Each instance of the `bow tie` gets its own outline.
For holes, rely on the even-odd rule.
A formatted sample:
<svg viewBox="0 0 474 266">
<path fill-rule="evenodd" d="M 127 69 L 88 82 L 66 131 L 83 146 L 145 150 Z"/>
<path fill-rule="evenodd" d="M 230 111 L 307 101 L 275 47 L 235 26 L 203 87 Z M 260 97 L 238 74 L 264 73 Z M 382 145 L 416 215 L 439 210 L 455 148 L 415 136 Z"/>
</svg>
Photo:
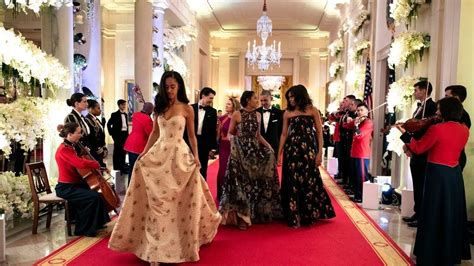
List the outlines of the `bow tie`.
<svg viewBox="0 0 474 266">
<path fill-rule="evenodd" d="M 262 109 L 263 114 L 264 113 L 269 112 L 271 113 L 271 109 Z"/>
<path fill-rule="evenodd" d="M 208 108 L 208 106 L 205 106 L 199 105 L 199 109 L 202 109 L 207 110 Z"/>
<path fill-rule="evenodd" d="M 421 102 L 417 102 L 417 107 L 421 107 L 422 105 L 422 103 Z"/>
</svg>

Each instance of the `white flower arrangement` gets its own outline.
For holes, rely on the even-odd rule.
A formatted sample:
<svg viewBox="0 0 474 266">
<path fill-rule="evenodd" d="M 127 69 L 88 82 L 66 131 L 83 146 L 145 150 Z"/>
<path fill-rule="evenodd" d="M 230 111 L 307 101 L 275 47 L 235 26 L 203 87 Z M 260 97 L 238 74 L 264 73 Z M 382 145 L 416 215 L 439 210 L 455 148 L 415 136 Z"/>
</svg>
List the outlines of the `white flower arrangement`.
<svg viewBox="0 0 474 266">
<path fill-rule="evenodd" d="M 333 99 L 337 99 L 342 93 L 344 87 L 344 83 L 343 81 L 338 79 L 331 82 L 328 87 L 328 92 L 331 98 Z"/>
<path fill-rule="evenodd" d="M 28 83 L 38 81 L 42 86 L 43 84 L 53 92 L 57 89 L 70 89 L 72 85 L 69 70 L 62 65 L 56 58 L 46 54 L 39 48 L 31 42 L 26 40 L 21 34 L 16 35 L 12 29 L 6 31 L 4 27 L 0 27 L 0 57 L 0 62 L 10 67 L 14 70 L 18 71 L 19 77 L 23 82 Z"/>
<path fill-rule="evenodd" d="M 391 128 L 388 135 L 387 134 L 386 139 L 388 143 L 387 150 L 396 152 L 398 155 L 399 157 L 402 153 L 403 155 L 403 148 L 404 144 L 400 137 L 403 134 L 396 128 Z"/>
<path fill-rule="evenodd" d="M 164 52 L 165 68 L 176 71 L 184 77 L 187 75 L 188 69 L 183 59 L 180 58 L 177 53 L 177 50 L 185 46 L 189 42 L 197 37 L 198 33 L 196 28 L 188 25 L 189 26 L 177 27 L 166 27 L 163 33 L 164 37 L 163 41 L 164 47 Z"/>
<path fill-rule="evenodd" d="M 346 74 L 345 81 L 349 84 L 347 85 L 351 86 L 356 89 L 360 87 L 359 86 L 363 84 L 365 80 L 365 66 L 357 65 L 355 65 L 353 69 L 347 72 L 349 73 Z"/>
<path fill-rule="evenodd" d="M 51 136 L 56 134 L 57 119 L 55 120 L 52 118 L 60 116 L 62 120 L 67 114 L 69 108 L 63 107 L 64 105 L 55 100 L 32 97 L 25 97 L 8 104 L 3 104 L 0 110 L 0 148 L 8 158 L 11 153 L 10 143 L 14 141 L 20 143 L 23 150 L 30 151 L 36 147 L 38 139 L 47 136 Z"/>
<path fill-rule="evenodd" d="M 353 48 L 352 50 L 351 48 L 350 57 L 356 62 L 360 62 L 362 57 L 363 53 L 370 48 L 370 42 L 366 40 L 362 41 L 356 42 Z"/>
<path fill-rule="evenodd" d="M 22 11 L 26 13 L 27 9 L 29 9 L 33 11 L 37 14 L 38 14 L 41 8 L 44 7 L 51 6 L 56 8 L 60 8 L 62 5 L 71 6 L 73 1 L 71 0 L 15 0 L 17 1 L 9 0 L 4 0 L 5 5 L 9 9 L 13 9 L 16 11 Z"/>
<path fill-rule="evenodd" d="M 344 48 L 344 43 L 342 39 L 343 38 L 338 38 L 329 45 L 328 48 L 330 51 L 331 56 L 335 56 L 337 57 L 341 52 Z"/>
<path fill-rule="evenodd" d="M 339 106 L 339 101 L 337 100 L 332 101 L 334 102 L 329 103 L 328 107 L 327 108 L 327 112 L 331 113 L 335 113 L 338 110 Z"/>
<path fill-rule="evenodd" d="M 351 24 L 352 24 L 351 30 L 354 36 L 357 36 L 365 22 L 370 20 L 370 13 L 366 10 L 364 10 L 360 12 Z"/>
<path fill-rule="evenodd" d="M 344 67 L 344 64 L 341 62 L 336 61 L 332 63 L 329 68 L 330 77 L 334 77 L 337 78 L 341 73 Z"/>
<path fill-rule="evenodd" d="M 32 198 L 27 175 L 15 176 L 15 173 L 11 172 L 2 172 L 0 175 L 0 214 L 1 212 L 5 213 L 6 220 L 11 220 L 14 216 L 27 218 L 31 216 L 32 211 L 33 207 L 32 202 Z"/>
<path fill-rule="evenodd" d="M 418 10 L 422 3 L 428 3 L 432 1 L 428 0 L 394 0 L 390 5 L 390 17 L 394 19 L 396 26 L 400 25 L 403 21 L 406 24 L 411 24 L 411 21 L 417 18 Z"/>
<path fill-rule="evenodd" d="M 425 49 L 430 48 L 430 37 L 427 33 L 411 32 L 403 32 L 395 38 L 391 46 L 389 53 L 388 59 L 388 63 L 391 68 L 402 66 L 407 68 L 409 62 L 416 62 L 419 55 L 421 61 Z"/>
<path fill-rule="evenodd" d="M 402 110 L 411 104 L 412 104 L 413 87 L 415 83 L 416 83 L 420 80 L 414 77 L 409 76 L 407 77 L 403 77 L 395 82 L 391 83 L 387 96 L 387 105 L 388 111 L 393 113 L 395 110 L 395 108 Z"/>
</svg>

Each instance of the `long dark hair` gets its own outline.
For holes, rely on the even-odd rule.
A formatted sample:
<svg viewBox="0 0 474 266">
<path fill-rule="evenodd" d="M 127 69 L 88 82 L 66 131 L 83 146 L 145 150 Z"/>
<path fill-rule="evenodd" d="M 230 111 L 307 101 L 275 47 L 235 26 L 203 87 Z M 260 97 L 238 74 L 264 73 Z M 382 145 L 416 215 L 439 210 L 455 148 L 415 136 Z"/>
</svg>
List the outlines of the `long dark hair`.
<svg viewBox="0 0 474 266">
<path fill-rule="evenodd" d="M 294 111 L 297 106 L 299 110 L 303 112 L 305 111 L 307 106 L 312 105 L 312 101 L 310 98 L 306 88 L 303 85 L 299 84 L 301 85 L 297 85 L 290 87 L 290 89 L 285 93 L 285 97 L 287 101 L 288 105 L 287 109 L 290 111 Z M 289 99 L 290 97 L 290 92 L 292 97 L 294 97 L 295 105 L 296 106 L 292 106 Z"/>
<path fill-rule="evenodd" d="M 75 103 L 78 102 L 80 103 L 81 102 L 83 97 L 86 97 L 86 95 L 82 93 L 77 92 L 77 93 L 72 94 L 70 98 L 66 100 L 67 105 L 73 107 L 73 108 L 75 107 Z"/>
<path fill-rule="evenodd" d="M 178 101 L 188 104 L 189 102 L 186 94 L 186 90 L 183 78 L 178 72 L 174 71 L 167 71 L 163 73 L 161 79 L 158 93 L 155 97 L 155 106 L 154 111 L 158 116 L 164 113 L 168 110 L 170 102 L 167 95 L 166 88 L 166 79 L 171 78 L 175 79 L 178 84 L 178 90 L 177 97 Z"/>
<path fill-rule="evenodd" d="M 243 108 L 247 107 L 248 103 L 255 93 L 254 91 L 244 91 L 240 99 L 240 103 Z"/>
<path fill-rule="evenodd" d="M 441 117 L 446 121 L 455 121 L 460 122 L 464 111 L 462 104 L 460 100 L 454 97 L 446 97 L 441 99 L 437 102 L 438 108 L 441 114 Z"/>
</svg>

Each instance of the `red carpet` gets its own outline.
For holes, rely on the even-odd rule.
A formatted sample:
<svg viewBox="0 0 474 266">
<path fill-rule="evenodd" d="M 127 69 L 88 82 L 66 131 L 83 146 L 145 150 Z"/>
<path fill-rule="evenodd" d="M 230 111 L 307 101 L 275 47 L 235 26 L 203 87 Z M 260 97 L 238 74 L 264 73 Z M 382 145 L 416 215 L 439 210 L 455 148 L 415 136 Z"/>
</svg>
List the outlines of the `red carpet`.
<svg viewBox="0 0 474 266">
<path fill-rule="evenodd" d="M 322 171 L 323 179 L 330 193 L 337 217 L 327 221 L 321 221 L 310 227 L 297 229 L 290 228 L 280 222 L 266 225 L 255 225 L 245 232 L 232 227 L 222 226 L 212 244 L 201 248 L 201 260 L 197 263 L 187 263 L 191 264 L 216 265 L 341 265 L 412 265 L 411 261 L 359 207 L 351 202 L 347 198 L 323 169 Z M 71 265 L 148 265 L 129 253 L 119 253 L 107 249 L 108 233 L 104 232 L 103 237 L 91 238 L 82 237 L 71 242 L 35 264 L 40 265 L 64 264 Z M 212 194 L 216 195 L 216 180 L 218 160 L 208 168 L 209 183 Z"/>
</svg>

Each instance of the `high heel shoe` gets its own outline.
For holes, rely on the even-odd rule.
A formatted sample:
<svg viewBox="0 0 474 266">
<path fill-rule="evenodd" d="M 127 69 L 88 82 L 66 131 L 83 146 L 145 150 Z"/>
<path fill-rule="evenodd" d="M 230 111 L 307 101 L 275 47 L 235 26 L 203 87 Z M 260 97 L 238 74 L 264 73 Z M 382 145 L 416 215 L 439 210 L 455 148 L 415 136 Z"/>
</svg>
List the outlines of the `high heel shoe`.
<svg viewBox="0 0 474 266">
<path fill-rule="evenodd" d="M 161 264 L 158 262 L 150 262 L 150 266 L 158 266 Z"/>
</svg>

